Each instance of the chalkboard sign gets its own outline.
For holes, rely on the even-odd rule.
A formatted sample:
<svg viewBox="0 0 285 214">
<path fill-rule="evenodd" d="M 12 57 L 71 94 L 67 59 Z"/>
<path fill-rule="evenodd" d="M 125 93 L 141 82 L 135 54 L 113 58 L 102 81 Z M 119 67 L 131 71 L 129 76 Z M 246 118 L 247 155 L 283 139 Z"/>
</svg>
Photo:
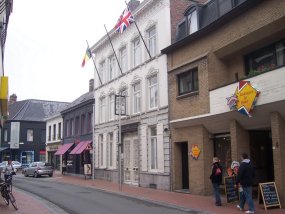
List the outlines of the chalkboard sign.
<svg viewBox="0 0 285 214">
<path fill-rule="evenodd" d="M 225 191 L 227 202 L 227 203 L 236 202 L 234 201 L 239 201 L 239 194 L 238 189 L 239 188 L 235 187 L 235 177 L 233 176 L 227 176 L 229 177 L 224 177 Z"/>
<path fill-rule="evenodd" d="M 275 183 L 276 182 L 270 182 L 266 183 L 260 183 L 259 186 L 259 198 L 260 196 L 260 191 L 261 193 L 263 203 L 266 211 L 267 209 L 267 207 L 272 207 L 279 206 L 281 209 L 281 206 L 277 190 Z"/>
</svg>

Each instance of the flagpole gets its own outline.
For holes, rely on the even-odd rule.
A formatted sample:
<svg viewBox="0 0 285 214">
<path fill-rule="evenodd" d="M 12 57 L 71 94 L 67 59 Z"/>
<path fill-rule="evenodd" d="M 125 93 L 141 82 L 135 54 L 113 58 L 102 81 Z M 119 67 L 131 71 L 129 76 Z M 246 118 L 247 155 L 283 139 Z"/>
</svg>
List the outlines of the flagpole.
<svg viewBox="0 0 285 214">
<path fill-rule="evenodd" d="M 99 80 L 102 86 L 102 83 L 98 70 L 96 66 L 95 59 L 94 59 L 91 51 L 89 47 L 88 41 L 86 40 L 88 51 L 89 51 L 94 64 L 95 69 L 97 73 Z"/>
<path fill-rule="evenodd" d="M 118 64 L 118 66 L 121 72 L 121 74 L 123 74 L 120 64 L 114 49 L 113 45 L 111 41 L 111 39 L 104 23 L 104 27 L 108 36 L 109 41 L 113 50 L 116 60 Z"/>
<path fill-rule="evenodd" d="M 150 53 L 149 49 L 148 49 L 146 44 L 138 27 L 136 22 L 134 18 L 134 23 L 137 29 L 142 40 L 147 51 L 150 58 L 152 58 Z M 126 1 L 125 0 L 125 4 L 126 4 L 129 11 L 130 11 L 129 7 Z"/>
</svg>

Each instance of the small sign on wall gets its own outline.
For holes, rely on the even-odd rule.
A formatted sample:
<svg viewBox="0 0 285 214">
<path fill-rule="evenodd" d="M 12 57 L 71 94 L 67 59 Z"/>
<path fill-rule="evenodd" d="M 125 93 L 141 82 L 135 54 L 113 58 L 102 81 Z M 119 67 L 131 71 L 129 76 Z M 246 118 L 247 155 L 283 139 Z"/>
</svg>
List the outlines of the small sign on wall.
<svg viewBox="0 0 285 214">
<path fill-rule="evenodd" d="M 197 160 L 201 152 L 201 151 L 198 146 L 199 145 L 193 144 L 191 150 L 192 151 L 188 154 L 195 160 Z"/>
</svg>

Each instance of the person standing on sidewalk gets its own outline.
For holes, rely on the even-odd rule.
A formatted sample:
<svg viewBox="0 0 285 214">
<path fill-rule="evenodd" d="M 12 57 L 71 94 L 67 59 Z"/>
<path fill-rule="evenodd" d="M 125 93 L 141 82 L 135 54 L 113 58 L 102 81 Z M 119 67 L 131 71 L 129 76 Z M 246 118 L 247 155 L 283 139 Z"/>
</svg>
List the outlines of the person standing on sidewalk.
<svg viewBox="0 0 285 214">
<path fill-rule="evenodd" d="M 213 189 L 215 198 L 215 202 L 216 206 L 220 206 L 222 205 L 221 201 L 220 192 L 220 186 L 222 182 L 222 168 L 219 162 L 219 161 L 218 157 L 214 157 L 213 160 L 212 168 L 212 172 L 210 176 L 210 178 L 212 182 Z"/>
<path fill-rule="evenodd" d="M 251 162 L 247 153 L 243 153 L 241 159 L 243 160 L 242 161 L 239 168 L 236 180 L 236 185 L 240 184 L 243 190 L 242 192 L 243 196 L 240 201 L 240 203 L 241 204 L 237 205 L 237 209 L 244 210 L 245 201 L 246 203 L 247 201 L 249 208 L 245 213 L 254 213 L 255 211 L 255 209 L 252 197 L 252 188 L 254 176 L 255 175 L 253 166 L 252 166 Z"/>
</svg>

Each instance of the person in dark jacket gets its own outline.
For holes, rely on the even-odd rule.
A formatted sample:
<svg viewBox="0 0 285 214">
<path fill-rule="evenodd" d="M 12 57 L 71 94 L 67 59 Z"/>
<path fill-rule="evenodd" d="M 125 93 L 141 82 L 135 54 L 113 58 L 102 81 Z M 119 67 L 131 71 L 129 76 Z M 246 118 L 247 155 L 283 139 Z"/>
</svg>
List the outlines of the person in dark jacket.
<svg viewBox="0 0 285 214">
<path fill-rule="evenodd" d="M 220 186 L 222 182 L 222 168 L 217 157 L 214 157 L 213 160 L 212 168 L 212 172 L 210 176 L 210 178 L 212 182 L 213 189 L 215 198 L 215 202 L 216 206 L 220 206 L 222 205 L 221 201 L 220 192 L 219 193 Z"/>
<path fill-rule="evenodd" d="M 255 175 L 253 166 L 252 165 L 247 153 L 243 153 L 241 159 L 243 160 L 242 161 L 240 165 L 236 179 L 236 183 L 237 185 L 240 184 L 243 190 L 242 194 L 243 194 L 244 197 L 241 198 L 239 205 L 237 205 L 237 208 L 241 210 L 245 210 L 244 209 L 245 202 L 247 202 L 249 207 L 248 211 L 244 212 L 247 213 L 254 213 L 255 211 L 255 209 L 252 197 L 252 188 L 254 176 Z"/>
</svg>

